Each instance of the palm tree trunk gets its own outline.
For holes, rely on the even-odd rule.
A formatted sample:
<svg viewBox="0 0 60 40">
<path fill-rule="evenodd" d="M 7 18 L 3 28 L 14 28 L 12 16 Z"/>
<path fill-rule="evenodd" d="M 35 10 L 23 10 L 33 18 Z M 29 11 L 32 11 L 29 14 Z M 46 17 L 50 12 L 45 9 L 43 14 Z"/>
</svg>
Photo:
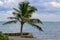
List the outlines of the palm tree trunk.
<svg viewBox="0 0 60 40">
<path fill-rule="evenodd" d="M 22 30 L 23 32 L 23 22 L 21 22 L 21 31 L 20 29 L 21 37 L 23 35 Z"/>
</svg>

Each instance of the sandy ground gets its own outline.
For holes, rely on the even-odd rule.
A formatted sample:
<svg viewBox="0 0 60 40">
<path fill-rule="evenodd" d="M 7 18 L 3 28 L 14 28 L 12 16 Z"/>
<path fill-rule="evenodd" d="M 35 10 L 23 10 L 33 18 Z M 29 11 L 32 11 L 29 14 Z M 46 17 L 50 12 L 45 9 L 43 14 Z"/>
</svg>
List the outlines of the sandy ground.
<svg viewBox="0 0 60 40">
<path fill-rule="evenodd" d="M 33 38 L 20 38 L 20 36 L 14 36 L 16 37 L 13 36 L 8 37 L 11 39 L 9 40 L 39 40 L 41 39 Z"/>
<path fill-rule="evenodd" d="M 10 40 L 60 40 L 60 38 L 58 39 L 48 39 L 38 38 L 40 39 L 36 38 L 20 38 L 20 36 L 10 36 L 10 38 L 9 36 Z"/>
</svg>

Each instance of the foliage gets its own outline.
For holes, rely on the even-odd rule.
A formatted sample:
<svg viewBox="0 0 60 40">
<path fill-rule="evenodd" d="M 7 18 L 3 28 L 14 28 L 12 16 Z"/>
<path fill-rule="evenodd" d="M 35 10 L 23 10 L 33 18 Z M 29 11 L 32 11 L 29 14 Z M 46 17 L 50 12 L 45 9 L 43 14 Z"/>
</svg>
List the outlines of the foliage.
<svg viewBox="0 0 60 40">
<path fill-rule="evenodd" d="M 0 34 L 0 40 L 9 40 L 9 39 L 7 35 L 3 35 L 1 31 Z"/>
</svg>

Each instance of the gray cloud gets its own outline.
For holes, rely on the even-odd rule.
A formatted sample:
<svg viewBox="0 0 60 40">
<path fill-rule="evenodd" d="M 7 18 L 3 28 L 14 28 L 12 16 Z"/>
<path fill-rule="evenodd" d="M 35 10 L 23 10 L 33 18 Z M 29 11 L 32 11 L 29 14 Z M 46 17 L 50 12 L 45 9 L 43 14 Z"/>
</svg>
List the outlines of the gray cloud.
<svg viewBox="0 0 60 40">
<path fill-rule="evenodd" d="M 44 21 L 59 21 L 60 19 L 59 18 L 60 17 L 60 7 L 58 7 L 60 5 L 59 1 L 60 2 L 60 0 L 57 0 L 57 1 L 56 0 L 29 0 L 30 4 L 36 7 L 38 10 L 35 15 L 37 15 L 36 17 L 40 19 L 41 18 L 42 20 L 44 20 Z M 12 15 L 10 13 L 12 13 L 12 11 L 13 9 L 12 8 L 17 8 L 18 7 L 18 3 L 25 0 L 0 0 L 1 2 L 0 2 L 0 15 L 2 15 L 0 16 L 0 20 L 4 20 L 5 19 L 6 20 L 8 16 Z M 54 3 L 57 5 L 58 5 L 58 6 L 54 7 L 55 6 Z M 34 14 L 33 17 L 35 17 Z M 6 16 L 6 17 L 3 17 L 3 16 Z M 11 11 L 9 12 L 9 11 Z M 52 2 L 53 2 L 53 3 Z M 51 4 L 52 3 L 52 4 Z M 59 4 L 59 5 L 58 4 Z M 8 12 L 8 13 L 7 12 Z"/>
</svg>

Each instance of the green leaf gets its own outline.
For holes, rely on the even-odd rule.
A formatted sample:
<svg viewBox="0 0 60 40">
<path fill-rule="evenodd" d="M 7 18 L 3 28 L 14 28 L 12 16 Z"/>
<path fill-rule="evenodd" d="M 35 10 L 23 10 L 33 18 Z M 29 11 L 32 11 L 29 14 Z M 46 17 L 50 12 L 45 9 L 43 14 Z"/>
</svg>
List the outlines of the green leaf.
<svg viewBox="0 0 60 40">
<path fill-rule="evenodd" d="M 17 19 L 17 17 L 7 17 L 10 19 Z"/>
<path fill-rule="evenodd" d="M 29 22 L 33 24 L 34 23 L 41 23 L 42 25 L 42 21 L 38 19 L 30 19 Z"/>
<path fill-rule="evenodd" d="M 37 30 L 43 31 L 43 29 L 39 26 L 35 24 L 29 23 L 28 21 L 28 24 L 32 25 L 32 27 L 39 29 Z"/>
<path fill-rule="evenodd" d="M 3 25 L 7 24 L 16 23 L 17 21 L 16 20 L 12 20 L 12 21 L 5 22 Z"/>
<path fill-rule="evenodd" d="M 16 12 L 20 12 L 21 11 L 15 8 L 13 8 Z"/>
<path fill-rule="evenodd" d="M 26 13 L 32 13 L 38 10 L 33 6 L 29 6 L 28 12 Z"/>
<path fill-rule="evenodd" d="M 22 17 L 21 13 L 19 13 L 13 12 L 13 16 L 14 14 L 17 19 L 22 18 Z"/>
<path fill-rule="evenodd" d="M 37 25 L 33 24 L 32 24 L 34 27 L 41 31 L 43 31 L 43 29 Z"/>
</svg>

